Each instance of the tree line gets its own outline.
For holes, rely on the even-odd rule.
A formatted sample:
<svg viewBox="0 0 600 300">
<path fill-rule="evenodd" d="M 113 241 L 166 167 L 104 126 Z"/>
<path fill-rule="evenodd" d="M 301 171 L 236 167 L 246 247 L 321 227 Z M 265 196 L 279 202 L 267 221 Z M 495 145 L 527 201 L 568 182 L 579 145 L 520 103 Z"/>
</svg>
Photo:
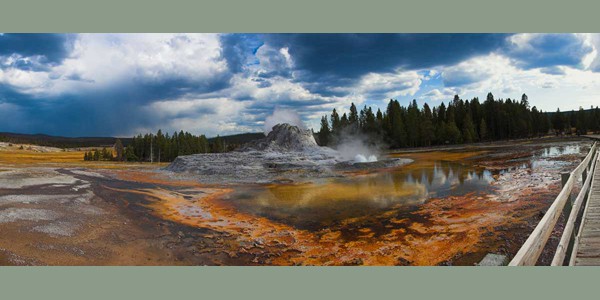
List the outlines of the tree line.
<svg viewBox="0 0 600 300">
<path fill-rule="evenodd" d="M 171 135 L 165 134 L 159 129 L 156 134 L 141 134 L 134 136 L 125 148 L 118 138 L 114 147 L 115 156 L 112 151 L 104 149 L 91 151 L 84 154 L 84 160 L 105 160 L 122 161 L 145 162 L 149 161 L 154 162 L 172 162 L 177 156 L 204 153 L 219 153 L 233 150 L 238 145 L 226 143 L 220 136 L 209 140 L 205 135 L 194 135 L 188 132 L 175 132 Z"/>
<path fill-rule="evenodd" d="M 559 135 L 568 134 L 585 134 L 589 132 L 600 132 L 600 111 L 598 107 L 586 110 L 546 112 L 530 106 L 527 95 L 523 94 L 520 100 L 506 99 L 495 99 L 491 92 L 482 103 L 477 97 L 470 100 L 464 100 L 457 96 L 449 103 L 431 107 L 425 102 L 420 109 L 415 99 L 405 108 L 396 100 L 390 100 L 385 111 L 379 109 L 375 112 L 371 107 L 365 106 L 359 111 L 352 102 L 349 112 L 341 115 L 334 108 L 331 115 L 321 117 L 321 129 L 314 135 L 320 145 L 335 146 L 348 137 L 352 138 L 358 134 L 364 136 L 367 142 L 375 144 L 383 140 L 392 148 L 413 147 L 539 137 L 551 134 Z M 171 135 L 158 130 L 156 134 L 139 134 L 131 139 L 125 148 L 119 138 L 112 149 L 93 150 L 84 154 L 84 160 L 97 161 L 101 160 L 171 162 L 178 156 L 202 153 L 217 153 L 231 151 L 243 143 L 263 136 L 262 133 L 242 134 L 234 136 L 229 143 L 222 137 L 207 139 L 205 135 L 194 135 L 188 132 L 175 132 Z"/>
<path fill-rule="evenodd" d="M 100 150 L 96 149 L 95 149 L 84 153 L 84 160 L 87 161 L 110 161 L 119 160 L 113 155 L 113 151 L 108 149 L 105 147 Z"/>
<path fill-rule="evenodd" d="M 584 134 L 589 131 L 600 132 L 600 111 L 598 107 L 587 110 L 581 109 L 577 112 L 561 113 L 559 109 L 556 113 L 547 113 L 534 107 L 530 107 L 527 95 L 523 94 L 520 100 L 506 99 L 495 99 L 491 92 L 482 103 L 477 97 L 470 100 L 463 100 L 457 95 L 447 105 L 442 102 L 439 106 L 430 107 L 426 102 L 420 109 L 414 99 L 407 107 L 401 106 L 397 100 L 390 100 L 384 113 L 379 109 L 375 113 L 371 107 L 364 106 L 359 112 L 353 102 L 348 114 L 340 115 L 334 108 L 330 116 L 325 115 L 321 119 L 320 131 L 315 135 L 320 145 L 334 146 L 346 137 L 361 134 L 373 141 L 383 139 L 391 148 L 414 147 L 449 144 L 454 144 L 522 138 L 540 137 L 549 134 Z"/>
</svg>

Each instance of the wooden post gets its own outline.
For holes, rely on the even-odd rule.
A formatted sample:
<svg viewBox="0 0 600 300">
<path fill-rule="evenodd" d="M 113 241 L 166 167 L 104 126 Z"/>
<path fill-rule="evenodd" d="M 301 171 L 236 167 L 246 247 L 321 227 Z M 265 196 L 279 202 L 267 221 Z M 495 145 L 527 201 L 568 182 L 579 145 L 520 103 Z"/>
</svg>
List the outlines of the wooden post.
<svg viewBox="0 0 600 300">
<path fill-rule="evenodd" d="M 568 181 L 570 177 L 570 173 L 561 173 L 561 187 L 564 188 Z M 569 206 L 565 206 L 565 208 L 564 210 L 567 217 L 570 212 L 570 208 L 572 207 L 573 203 L 571 195 L 569 193 L 568 197 L 570 201 L 568 201 Z"/>
<path fill-rule="evenodd" d="M 561 173 L 561 182 L 563 188 L 566 184 L 570 176 L 570 173 Z"/>
</svg>

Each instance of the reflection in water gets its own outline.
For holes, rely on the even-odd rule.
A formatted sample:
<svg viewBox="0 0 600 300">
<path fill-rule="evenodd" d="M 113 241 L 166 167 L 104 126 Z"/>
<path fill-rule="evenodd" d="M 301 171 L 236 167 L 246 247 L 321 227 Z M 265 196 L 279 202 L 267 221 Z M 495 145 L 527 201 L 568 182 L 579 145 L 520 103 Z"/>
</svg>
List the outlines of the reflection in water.
<svg viewBox="0 0 600 300">
<path fill-rule="evenodd" d="M 558 146 L 553 146 L 545 147 L 539 150 L 531 152 L 531 155 L 517 159 L 512 160 L 512 162 L 523 162 L 503 169 L 498 173 L 502 174 L 520 169 L 529 169 L 532 173 L 537 171 L 540 167 L 544 167 L 550 165 L 559 165 L 564 163 L 553 161 L 551 160 L 565 155 L 575 155 L 585 153 L 587 153 L 588 149 L 584 149 L 581 144 L 577 143 L 578 144 L 570 144 Z"/>
<path fill-rule="evenodd" d="M 412 158 L 413 163 L 391 170 L 381 170 L 367 174 L 361 173 L 352 176 L 311 183 L 296 184 L 246 185 L 233 187 L 233 192 L 219 198 L 212 198 L 211 208 L 216 219 L 236 231 L 239 223 L 244 234 L 260 241 L 259 245 L 273 245 L 277 252 L 273 259 L 274 264 L 335 265 L 355 264 L 378 265 L 432 265 L 443 263 L 470 265 L 482 259 L 484 253 L 514 253 L 516 245 L 507 242 L 528 235 L 531 222 L 552 201 L 559 186 L 560 171 L 572 169 L 590 147 L 581 142 L 564 144 L 560 148 L 558 143 L 532 143 L 524 142 L 507 147 L 484 146 L 479 149 L 466 151 L 434 151 L 393 154 L 389 156 Z M 514 168 L 512 172 L 505 173 L 508 167 Z"/>
<path fill-rule="evenodd" d="M 293 184 L 244 187 L 232 194 L 226 199 L 242 211 L 271 218 L 301 228 L 317 230 L 348 219 L 376 214 L 392 209 L 398 212 L 410 212 L 431 197 L 444 197 L 449 195 L 476 192 L 486 193 L 490 191 L 493 178 L 490 171 L 454 162 L 439 160 L 424 160 L 394 170 L 340 179 L 334 179 L 319 183 Z"/>
<path fill-rule="evenodd" d="M 564 155 L 568 155 L 577 154 L 581 153 L 581 145 L 577 144 L 572 144 L 568 145 L 548 147 L 547 147 L 541 150 L 540 153 L 536 153 L 537 156 L 546 157 L 556 157 Z"/>
<path fill-rule="evenodd" d="M 491 171 L 481 167 L 474 166 L 473 161 L 466 158 L 485 153 L 483 152 L 431 152 L 408 155 L 414 162 L 397 169 L 344 178 L 333 179 L 323 182 L 300 184 L 280 184 L 248 186 L 239 187 L 225 199 L 241 211 L 270 218 L 299 228 L 317 230 L 337 224 L 342 225 L 361 217 L 376 216 L 388 211 L 393 211 L 396 216 L 405 215 L 415 210 L 429 199 L 470 194 L 481 196 L 494 193 L 498 188 L 492 184 L 495 180 L 493 175 L 526 168 L 533 173 L 548 164 L 557 164 L 551 158 L 571 154 L 579 154 L 584 150 L 578 143 L 559 146 L 550 146 L 536 150 L 531 149 L 529 154 L 506 162 L 504 169 Z"/>
</svg>

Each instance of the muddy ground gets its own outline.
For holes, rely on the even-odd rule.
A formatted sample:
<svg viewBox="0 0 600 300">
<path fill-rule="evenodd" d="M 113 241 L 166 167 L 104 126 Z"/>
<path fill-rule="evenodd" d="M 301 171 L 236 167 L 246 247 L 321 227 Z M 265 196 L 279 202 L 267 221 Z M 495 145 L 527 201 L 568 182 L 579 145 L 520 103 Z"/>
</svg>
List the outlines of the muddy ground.
<svg viewBox="0 0 600 300">
<path fill-rule="evenodd" d="M 576 141 L 533 140 L 512 142 L 481 147 L 465 147 L 398 153 L 393 156 L 415 159 L 415 164 L 406 166 L 406 173 L 414 169 L 415 175 L 434 158 L 489 171 L 492 178 L 489 191 L 467 191 L 459 195 L 426 195 L 423 201 L 406 205 L 384 205 L 368 215 L 355 214 L 361 207 L 321 224 L 304 223 L 289 217 L 287 203 L 278 202 L 277 215 L 270 211 L 251 211 L 232 199 L 240 187 L 230 185 L 208 184 L 173 176 L 146 165 L 107 165 L 70 161 L 47 163 L 38 159 L 21 163 L 7 159 L 7 153 L 0 154 L 0 181 L 0 265 L 474 265 L 487 253 L 501 253 L 512 257 L 533 229 L 560 190 L 560 172 L 570 172 L 581 160 L 590 143 Z M 318 189 L 309 186 L 286 185 L 262 186 L 276 195 L 297 195 L 299 188 L 306 197 L 328 197 L 335 201 L 344 201 L 346 186 L 337 182 Z M 561 145 L 573 142 L 583 147 L 580 152 L 551 157 L 532 163 L 532 154 L 553 145 Z M 548 264 L 562 228 L 560 224 L 539 264 Z M 385 195 L 401 197 L 406 190 L 401 187 L 388 191 L 376 191 Z M 349 175 L 369 179 L 370 174 L 358 173 Z M 309 210 L 302 217 L 311 216 Z"/>
</svg>

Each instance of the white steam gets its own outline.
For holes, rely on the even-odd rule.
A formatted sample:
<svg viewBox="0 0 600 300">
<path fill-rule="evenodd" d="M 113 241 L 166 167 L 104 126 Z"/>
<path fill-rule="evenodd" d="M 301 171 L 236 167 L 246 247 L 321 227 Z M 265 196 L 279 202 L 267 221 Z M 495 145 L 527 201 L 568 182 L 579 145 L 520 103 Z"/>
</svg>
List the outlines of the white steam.
<svg viewBox="0 0 600 300">
<path fill-rule="evenodd" d="M 276 108 L 272 115 L 268 116 L 265 120 L 264 125 L 264 132 L 266 136 L 269 133 L 275 125 L 283 123 L 287 123 L 298 127 L 305 130 L 306 126 L 305 125 L 298 114 L 294 111 L 286 109 L 282 109 Z"/>
<path fill-rule="evenodd" d="M 365 156 L 361 154 L 357 154 L 354 159 L 354 161 L 360 163 L 369 162 L 373 162 L 377 161 L 377 156 L 373 155 L 366 157 Z"/>
<path fill-rule="evenodd" d="M 338 145 L 336 149 L 342 158 L 344 160 L 358 162 L 356 163 L 374 162 L 378 160 L 378 151 L 367 145 L 363 139 L 359 136 L 352 136 L 345 139 Z"/>
</svg>

